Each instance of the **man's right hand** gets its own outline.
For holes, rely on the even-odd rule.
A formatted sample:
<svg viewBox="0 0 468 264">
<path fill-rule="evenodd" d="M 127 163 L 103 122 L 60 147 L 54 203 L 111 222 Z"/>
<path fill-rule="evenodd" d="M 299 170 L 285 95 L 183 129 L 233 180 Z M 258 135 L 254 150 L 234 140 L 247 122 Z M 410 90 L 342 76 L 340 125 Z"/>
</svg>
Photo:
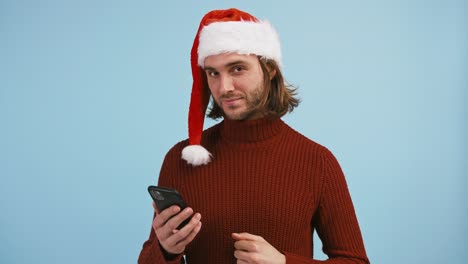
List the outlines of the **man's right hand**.
<svg viewBox="0 0 468 264">
<path fill-rule="evenodd" d="M 156 213 L 156 216 L 153 221 L 152 225 L 161 246 L 170 254 L 180 254 L 184 252 L 185 248 L 196 236 L 200 230 L 202 224 L 200 220 L 201 216 L 198 212 L 193 216 L 189 223 L 179 230 L 176 229 L 182 222 L 193 214 L 193 209 L 189 207 L 186 208 L 180 213 L 180 207 L 176 206 L 172 206 L 158 213 L 154 201 L 153 206 Z"/>
</svg>

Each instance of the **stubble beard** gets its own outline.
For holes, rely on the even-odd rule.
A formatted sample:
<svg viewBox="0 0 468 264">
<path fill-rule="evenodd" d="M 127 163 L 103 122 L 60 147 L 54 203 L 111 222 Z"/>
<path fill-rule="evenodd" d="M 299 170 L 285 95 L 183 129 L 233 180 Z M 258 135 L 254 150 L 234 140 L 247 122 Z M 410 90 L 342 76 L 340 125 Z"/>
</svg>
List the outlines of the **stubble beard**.
<svg viewBox="0 0 468 264">
<path fill-rule="evenodd" d="M 261 98 L 260 93 L 261 89 L 260 87 L 254 90 L 254 92 L 250 94 L 246 94 L 243 98 L 244 101 L 245 99 L 246 106 L 245 110 L 238 112 L 230 113 L 228 110 L 228 115 L 225 110 L 221 107 L 219 108 L 223 111 L 223 116 L 228 119 L 233 120 L 240 121 L 250 119 L 255 116 L 260 114 L 262 112 L 260 108 L 260 104 Z M 218 106 L 222 105 L 220 103 L 216 102 Z M 230 97 L 230 95 L 226 95 L 225 97 Z"/>
</svg>

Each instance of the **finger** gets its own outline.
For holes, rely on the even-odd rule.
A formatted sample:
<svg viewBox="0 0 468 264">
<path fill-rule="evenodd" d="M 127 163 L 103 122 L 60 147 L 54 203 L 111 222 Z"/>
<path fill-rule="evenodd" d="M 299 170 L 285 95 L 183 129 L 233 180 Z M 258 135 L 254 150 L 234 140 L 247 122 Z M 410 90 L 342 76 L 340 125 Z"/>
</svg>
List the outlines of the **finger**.
<svg viewBox="0 0 468 264">
<path fill-rule="evenodd" d="M 189 228 L 185 228 L 189 225 L 195 227 L 201 219 L 201 214 L 199 213 L 195 213 L 188 223 L 183 226 L 180 230 L 176 229 L 174 229 L 173 228 L 172 233 L 176 234 L 175 233 L 183 232 L 182 233 L 178 235 L 188 235 L 188 233 L 194 228 L 187 227 Z M 187 218 L 183 219 L 182 218 L 182 222 L 186 221 L 189 216 Z M 180 224 L 176 226 L 179 227 L 180 225 Z"/>
<path fill-rule="evenodd" d="M 172 206 L 168 208 L 157 214 L 155 219 L 156 221 L 156 228 L 159 228 L 165 225 L 168 220 L 173 216 L 179 213 L 180 211 L 180 207 L 176 206 Z"/>
<path fill-rule="evenodd" d="M 186 238 L 178 242 L 178 245 L 184 246 L 184 247 L 189 244 L 189 243 L 193 241 L 193 240 L 199 232 L 200 231 L 202 226 L 202 222 L 199 222 L 196 227 L 192 230 Z"/>
<path fill-rule="evenodd" d="M 185 246 L 193 240 L 195 236 L 200 230 L 201 226 L 201 222 L 200 223 L 201 214 L 196 214 L 199 216 L 193 216 L 194 220 L 189 222 L 186 226 L 192 225 L 195 223 L 200 224 L 199 228 L 195 228 L 195 234 L 191 235 L 189 232 L 188 236 L 183 234 L 187 230 L 179 230 L 176 232 L 181 234 L 175 234 L 171 231 L 175 228 L 174 224 L 170 224 L 169 221 L 164 224 L 163 227 L 156 230 L 156 234 L 160 243 L 165 247 L 166 251 L 176 253 L 178 253 L 184 250 Z M 188 237 L 187 241 L 183 244 L 179 244 L 180 241 L 185 239 Z M 183 213 L 183 211 L 176 216 L 172 217 L 174 218 Z M 190 208 L 189 212 L 194 212 Z"/>
<path fill-rule="evenodd" d="M 182 242 L 182 241 L 186 240 L 191 236 L 193 231 L 196 231 L 195 235 L 200 230 L 201 226 L 202 225 L 198 226 L 201 222 L 200 223 L 201 215 L 197 212 L 192 218 L 186 226 L 174 233 L 168 238 L 168 242 L 173 244 L 177 244 Z"/>
<path fill-rule="evenodd" d="M 259 247 L 258 242 L 254 241 L 245 240 L 241 240 L 234 243 L 234 245 L 235 249 L 250 252 L 257 252 L 259 251 Z"/>
<path fill-rule="evenodd" d="M 240 250 L 236 250 L 234 253 L 235 258 L 237 259 L 238 263 L 248 263 L 248 261 L 250 258 L 250 253 L 245 251 Z M 245 261 L 243 262 L 238 262 L 240 261 Z"/>
<path fill-rule="evenodd" d="M 188 207 L 183 210 L 169 219 L 166 224 L 170 231 L 171 232 L 179 227 L 181 223 L 185 221 L 188 218 L 194 214 L 193 209 L 189 207 Z"/>
<path fill-rule="evenodd" d="M 262 238 L 264 237 L 254 235 L 249 233 L 244 232 L 242 233 L 232 233 L 232 238 L 236 240 L 243 240 L 260 241 L 266 241 Z"/>
</svg>

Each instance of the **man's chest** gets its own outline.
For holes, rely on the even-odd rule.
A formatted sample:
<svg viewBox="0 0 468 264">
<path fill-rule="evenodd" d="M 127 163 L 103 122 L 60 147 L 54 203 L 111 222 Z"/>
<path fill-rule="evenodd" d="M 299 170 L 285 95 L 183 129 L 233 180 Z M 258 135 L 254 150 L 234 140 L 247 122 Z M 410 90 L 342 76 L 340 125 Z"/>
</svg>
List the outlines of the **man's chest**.
<svg viewBox="0 0 468 264">
<path fill-rule="evenodd" d="M 220 172 L 207 172 L 203 174 L 189 176 L 184 178 L 181 191 L 187 202 L 195 211 L 202 213 L 203 233 L 212 239 L 219 237 L 221 241 L 232 232 L 247 232 L 268 238 L 271 234 L 275 234 L 272 239 L 280 238 L 276 243 L 292 244 L 297 243 L 297 237 L 302 235 L 304 231 L 309 229 L 317 204 L 314 200 L 316 196 L 311 189 L 309 175 L 300 174 L 283 166 L 261 166 L 239 167 L 232 166 Z"/>
</svg>

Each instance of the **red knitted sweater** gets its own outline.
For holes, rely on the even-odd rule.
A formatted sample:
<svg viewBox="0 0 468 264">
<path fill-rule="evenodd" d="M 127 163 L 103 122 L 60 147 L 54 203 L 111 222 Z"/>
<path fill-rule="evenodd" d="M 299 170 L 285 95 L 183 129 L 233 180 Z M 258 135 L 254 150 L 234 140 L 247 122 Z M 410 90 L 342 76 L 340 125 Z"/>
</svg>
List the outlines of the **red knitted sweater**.
<svg viewBox="0 0 468 264">
<path fill-rule="evenodd" d="M 286 255 L 287 263 L 323 263 L 313 259 L 313 231 L 317 232 L 322 241 L 324 251 L 330 259 L 325 263 L 369 263 L 352 203 L 345 179 L 339 164 L 329 150 L 296 132 L 280 119 L 269 120 L 261 119 L 250 121 L 235 121 L 225 120 L 204 132 L 202 143 L 213 155 L 213 160 L 208 165 L 193 167 L 180 158 L 182 149 L 187 145 L 187 141 L 180 142 L 171 149 L 166 156 L 162 166 L 158 185 L 177 189 L 195 212 L 201 213 L 203 225 L 200 232 L 192 243 L 187 246 L 185 253 L 187 264 L 210 264 L 235 263 L 234 252 L 234 240 L 230 237 L 233 232 L 246 232 L 261 236 L 278 250 Z M 149 238 L 144 244 L 138 260 L 139 264 L 160 263 L 185 263 L 181 255 L 171 260 L 165 259 L 153 230 L 151 230 Z"/>
</svg>

